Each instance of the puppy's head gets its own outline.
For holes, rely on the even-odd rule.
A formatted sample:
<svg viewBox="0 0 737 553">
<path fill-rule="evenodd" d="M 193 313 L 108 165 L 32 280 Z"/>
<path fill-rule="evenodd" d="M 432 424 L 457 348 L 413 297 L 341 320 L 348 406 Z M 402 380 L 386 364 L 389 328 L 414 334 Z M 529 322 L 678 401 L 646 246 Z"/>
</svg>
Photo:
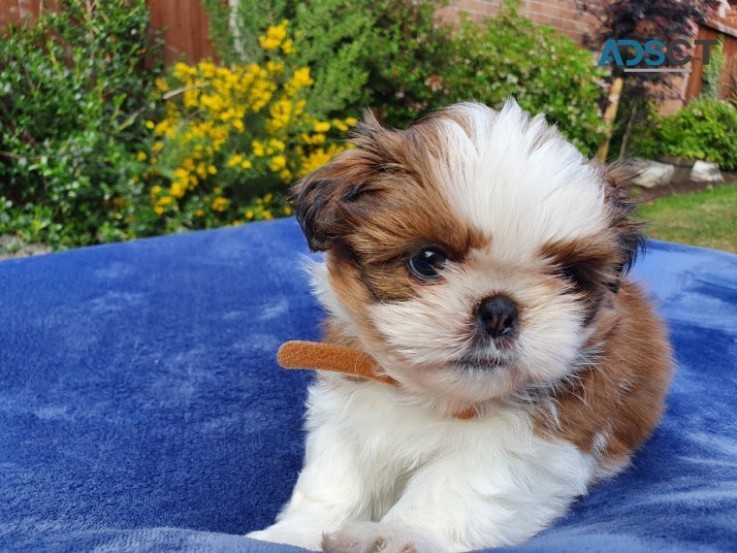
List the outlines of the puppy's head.
<svg viewBox="0 0 737 553">
<path fill-rule="evenodd" d="M 583 363 L 588 340 L 594 335 L 602 306 L 609 305 L 641 242 L 639 226 L 628 218 L 629 211 L 612 182 L 623 176 L 592 164 L 540 117 L 530 119 L 511 101 L 499 112 L 471 102 L 449 107 L 403 131 L 383 129 L 369 114 L 360 125 L 352 148 L 304 179 L 294 190 L 297 217 L 313 250 L 326 251 L 326 273 L 316 277 L 319 297 L 342 329 L 379 360 L 385 370 L 405 387 L 425 397 L 461 404 L 506 397 L 525 388 L 553 384 Z"/>
</svg>

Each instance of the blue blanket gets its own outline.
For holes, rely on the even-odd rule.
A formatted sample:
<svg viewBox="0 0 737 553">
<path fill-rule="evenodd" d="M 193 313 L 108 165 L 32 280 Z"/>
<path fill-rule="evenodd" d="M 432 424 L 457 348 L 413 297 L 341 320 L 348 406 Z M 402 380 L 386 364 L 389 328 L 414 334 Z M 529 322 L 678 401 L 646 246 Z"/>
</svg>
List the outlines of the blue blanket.
<svg viewBox="0 0 737 553">
<path fill-rule="evenodd" d="M 295 551 L 299 549 L 256 542 L 240 536 L 270 523 L 289 494 L 301 464 L 303 450 L 302 415 L 309 372 L 285 372 L 276 367 L 275 350 L 285 339 L 317 339 L 320 311 L 310 295 L 300 259 L 307 248 L 294 219 L 85 249 L 22 260 L 0 261 L 0 551 Z M 514 551 L 658 551 L 737 550 L 737 255 L 654 242 L 633 272 L 652 293 L 669 322 L 679 366 L 662 425 L 625 474 L 597 487 L 557 524 Z"/>
</svg>

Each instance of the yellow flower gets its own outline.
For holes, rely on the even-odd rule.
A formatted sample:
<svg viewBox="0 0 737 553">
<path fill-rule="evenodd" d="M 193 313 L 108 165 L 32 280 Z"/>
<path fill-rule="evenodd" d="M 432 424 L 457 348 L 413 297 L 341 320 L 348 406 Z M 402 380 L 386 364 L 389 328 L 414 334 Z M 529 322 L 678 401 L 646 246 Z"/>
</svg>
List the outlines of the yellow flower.
<svg viewBox="0 0 737 553">
<path fill-rule="evenodd" d="M 254 214 L 253 210 L 247 210 L 245 213 L 247 219 L 251 220 L 254 216 Z"/>
<path fill-rule="evenodd" d="M 205 216 L 205 214 L 204 210 L 200 209 L 199 209 L 195 211 L 195 216 L 200 218 Z"/>
<path fill-rule="evenodd" d="M 217 196 L 213 201 L 211 205 L 212 211 L 218 212 L 222 212 L 226 210 L 230 204 L 230 200 L 220 196 Z"/>
<path fill-rule="evenodd" d="M 252 143 L 252 148 L 253 152 L 257 157 L 261 157 L 265 155 L 265 149 L 264 144 L 259 141 L 255 141 L 255 139 Z"/>
<path fill-rule="evenodd" d="M 198 100 L 199 96 L 199 91 L 196 89 L 189 89 L 184 92 L 183 99 L 184 106 L 188 108 L 196 108 L 199 104 Z"/>
<path fill-rule="evenodd" d="M 155 128 L 155 124 L 153 121 L 149 120 L 147 121 L 146 121 L 145 125 L 147 129 L 153 129 Z"/>
<path fill-rule="evenodd" d="M 315 122 L 313 126 L 315 131 L 319 133 L 323 133 L 329 131 L 330 127 L 330 123 L 326 122 L 321 122 L 317 121 L 319 122 Z"/>
<path fill-rule="evenodd" d="M 154 207 L 154 211 L 157 216 L 159 216 L 163 215 L 164 211 L 164 207 L 158 205 Z"/>
<path fill-rule="evenodd" d="M 259 43 L 261 47 L 267 50 L 273 50 L 277 48 L 281 45 L 287 34 L 286 28 L 288 23 L 285 20 L 282 24 L 270 27 L 265 34 L 259 37 Z"/>
<path fill-rule="evenodd" d="M 224 109 L 225 103 L 222 96 L 215 94 L 203 94 L 200 98 L 200 104 L 203 108 L 208 109 L 215 114 L 220 111 Z"/>
<path fill-rule="evenodd" d="M 295 72 L 290 82 L 295 88 L 301 88 L 310 86 L 314 84 L 314 80 L 310 76 L 310 71 L 308 67 L 304 67 L 295 71 Z"/>
<path fill-rule="evenodd" d="M 268 141 L 269 150 L 273 152 L 283 152 L 285 149 L 285 144 L 283 141 L 276 139 L 273 138 Z"/>
<path fill-rule="evenodd" d="M 165 80 L 161 78 L 157 78 L 154 82 L 156 88 L 161 92 L 167 92 L 169 89 L 169 87 Z"/>
<path fill-rule="evenodd" d="M 284 54 L 289 55 L 293 53 L 294 49 L 293 41 L 291 39 L 287 39 L 282 43 L 281 47 Z"/>
<path fill-rule="evenodd" d="M 288 24 L 288 20 L 283 20 L 279 25 L 270 27 L 267 31 L 267 36 L 276 40 L 282 41 L 286 37 L 287 33 L 286 29 Z"/>
<path fill-rule="evenodd" d="M 283 128 L 288 126 L 292 118 L 292 102 L 286 98 L 281 98 L 272 104 L 269 110 L 271 117 L 267 122 L 267 130 L 273 135 Z"/>
<path fill-rule="evenodd" d="M 231 168 L 239 165 L 244 162 L 243 161 L 243 156 L 239 154 L 232 154 L 229 158 L 226 163 L 226 167 Z"/>
<path fill-rule="evenodd" d="M 290 216 L 292 214 L 292 210 L 291 207 L 287 206 L 285 206 L 283 211 L 286 216 Z"/>
<path fill-rule="evenodd" d="M 241 168 L 245 170 L 252 168 L 252 163 L 248 160 L 244 160 L 241 164 Z"/>
<path fill-rule="evenodd" d="M 194 67 L 192 67 L 185 63 L 179 62 L 174 65 L 173 72 L 174 77 L 181 81 L 187 81 L 189 77 L 196 75 L 196 71 Z"/>
<path fill-rule="evenodd" d="M 279 177 L 282 181 L 286 183 L 290 183 L 292 180 L 292 172 L 285 168 L 279 173 Z"/>
<path fill-rule="evenodd" d="M 286 157 L 279 155 L 271 158 L 269 163 L 269 167 L 273 172 L 277 172 L 284 168 L 287 162 Z"/>
<path fill-rule="evenodd" d="M 211 79 L 215 76 L 216 70 L 216 66 L 210 62 L 204 61 L 206 62 L 200 62 L 198 66 L 199 71 L 202 76 L 207 79 Z"/>
<path fill-rule="evenodd" d="M 136 155 L 136 159 L 139 161 L 145 161 L 147 158 L 147 156 L 145 152 L 139 151 Z"/>
<path fill-rule="evenodd" d="M 346 149 L 345 147 L 340 147 L 332 145 L 326 149 L 322 148 L 319 148 L 307 156 L 302 160 L 299 172 L 297 176 L 301 177 L 315 170 L 329 162 L 335 155 Z"/>
<path fill-rule="evenodd" d="M 349 128 L 349 127 L 345 122 L 338 119 L 334 119 L 332 122 L 332 126 L 333 126 L 337 129 L 342 132 L 346 132 Z"/>
<path fill-rule="evenodd" d="M 181 182 L 175 181 L 170 185 L 169 193 L 174 197 L 179 198 L 183 197 L 186 191 L 186 186 L 183 186 Z"/>
<path fill-rule="evenodd" d="M 266 69 L 271 73 L 279 73 L 283 72 L 284 68 L 284 64 L 280 62 L 270 61 L 268 61 L 266 65 Z"/>
</svg>

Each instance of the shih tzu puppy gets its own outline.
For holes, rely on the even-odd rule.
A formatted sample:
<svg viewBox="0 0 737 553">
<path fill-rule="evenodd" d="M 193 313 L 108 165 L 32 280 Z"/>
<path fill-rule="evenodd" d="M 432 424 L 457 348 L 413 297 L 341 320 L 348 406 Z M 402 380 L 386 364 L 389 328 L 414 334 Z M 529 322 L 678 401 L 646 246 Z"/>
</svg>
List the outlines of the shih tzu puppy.
<svg viewBox="0 0 737 553">
<path fill-rule="evenodd" d="M 368 353 L 397 386 L 322 371 L 309 391 L 305 464 L 291 498 L 272 527 L 249 535 L 257 539 L 337 552 L 430 552 L 461 551 L 520 543 L 548 526 L 594 483 L 621 471 L 658 422 L 671 372 L 671 356 L 664 329 L 640 288 L 625 276 L 643 240 L 640 224 L 633 221 L 619 184 L 630 177 L 624 167 L 603 167 L 587 160 L 540 116 L 530 118 L 511 100 L 498 112 L 476 103 L 463 103 L 441 110 L 403 131 L 384 129 L 368 114 L 357 130 L 354 146 L 295 186 L 296 214 L 312 250 L 325 252 L 325 261 L 313 267 L 315 294 L 328 313 L 324 340 Z"/>
</svg>

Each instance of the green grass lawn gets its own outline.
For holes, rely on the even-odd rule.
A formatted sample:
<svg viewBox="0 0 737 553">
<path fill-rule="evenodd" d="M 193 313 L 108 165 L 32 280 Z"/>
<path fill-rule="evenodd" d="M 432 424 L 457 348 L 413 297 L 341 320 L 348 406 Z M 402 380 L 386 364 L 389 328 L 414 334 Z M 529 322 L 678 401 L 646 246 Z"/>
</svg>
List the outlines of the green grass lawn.
<svg viewBox="0 0 737 553">
<path fill-rule="evenodd" d="M 658 199 L 638 207 L 637 214 L 648 222 L 647 232 L 649 236 L 658 239 L 730 251 L 737 253 L 737 182 L 701 192 L 687 193 Z"/>
</svg>

